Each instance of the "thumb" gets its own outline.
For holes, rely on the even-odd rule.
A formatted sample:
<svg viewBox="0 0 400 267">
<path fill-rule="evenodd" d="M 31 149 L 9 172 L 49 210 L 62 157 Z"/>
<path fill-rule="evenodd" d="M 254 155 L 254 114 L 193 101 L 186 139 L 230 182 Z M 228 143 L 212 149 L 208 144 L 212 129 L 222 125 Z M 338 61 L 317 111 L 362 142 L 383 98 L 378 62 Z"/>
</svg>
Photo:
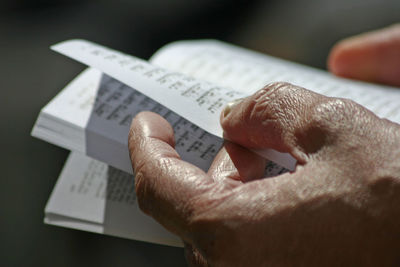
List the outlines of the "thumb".
<svg viewBox="0 0 400 267">
<path fill-rule="evenodd" d="M 335 144 L 339 137 L 352 133 L 351 122 L 355 113 L 355 104 L 349 100 L 327 97 L 288 83 L 279 82 L 270 84 L 254 94 L 237 103 L 226 106 L 221 116 L 221 125 L 224 131 L 225 138 L 248 148 L 262 149 L 271 148 L 281 152 L 290 153 L 301 165 L 308 161 L 309 155 L 318 154 L 329 151 L 328 146 Z"/>
<path fill-rule="evenodd" d="M 328 61 L 328 69 L 333 73 L 339 76 L 396 86 L 400 86 L 400 23 L 386 28 L 352 37 L 341 41 L 333 47 L 330 53 Z"/>
</svg>

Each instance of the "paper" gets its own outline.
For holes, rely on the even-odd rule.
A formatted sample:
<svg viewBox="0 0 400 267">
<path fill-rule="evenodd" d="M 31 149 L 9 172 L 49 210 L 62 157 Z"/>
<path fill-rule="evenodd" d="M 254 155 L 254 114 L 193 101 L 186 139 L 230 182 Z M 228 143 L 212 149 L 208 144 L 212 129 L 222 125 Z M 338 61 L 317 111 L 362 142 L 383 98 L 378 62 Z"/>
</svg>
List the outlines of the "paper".
<svg viewBox="0 0 400 267">
<path fill-rule="evenodd" d="M 170 123 L 174 130 L 175 138 L 175 147 L 182 159 L 195 165 L 207 172 L 212 161 L 222 145 L 223 140 L 209 133 L 171 111 L 160 104 L 116 80 L 101 74 L 98 70 L 88 69 L 81 74 L 47 105 L 43 109 L 35 126 L 32 134 L 47 141 L 74 151 L 80 152 L 129 173 L 133 173 L 128 151 L 128 135 L 131 121 L 134 116 L 141 111 L 146 110 L 160 114 Z M 283 171 L 282 167 L 275 166 L 278 171 Z M 275 172 L 266 174 L 270 176 Z"/>
<path fill-rule="evenodd" d="M 128 152 L 128 135 L 131 122 L 134 116 L 141 111 L 152 111 L 162 116 L 170 123 L 174 130 L 175 138 L 175 147 L 182 159 L 191 163 L 206 171 L 222 145 L 223 140 L 216 136 L 212 135 L 168 109 L 162 105 L 135 90 L 108 76 L 103 75 L 93 104 L 90 118 L 87 123 L 86 130 L 86 154 L 117 167 L 125 171 L 131 172 L 132 168 Z"/>
<path fill-rule="evenodd" d="M 78 40 L 74 40 L 61 43 L 52 47 L 56 51 L 102 71 L 106 74 L 122 82 L 156 101 L 191 122 L 210 133 L 222 138 L 222 130 L 219 121 L 219 115 L 226 104 L 235 99 L 246 96 L 241 92 L 217 86 L 208 82 L 197 80 L 177 72 L 171 72 L 161 68 L 153 66 L 145 61 L 121 53 L 86 41 Z M 286 168 L 293 170 L 297 161 L 288 154 L 271 150 L 263 154 L 274 156 L 269 159 Z M 92 140 L 101 141 L 101 139 L 87 139 Z M 105 158 L 99 160 L 109 160 Z M 115 146 L 111 145 L 110 149 Z"/>
<path fill-rule="evenodd" d="M 214 85 L 204 81 L 194 79 L 177 72 L 171 72 L 162 68 L 156 67 L 143 60 L 82 40 L 74 40 L 61 43 L 51 48 L 56 51 L 97 69 L 131 87 L 170 109 L 188 120 L 193 122 L 200 127 L 217 136 L 222 137 L 222 130 L 219 123 L 219 115 L 225 104 L 236 99 L 244 96 L 244 94 Z"/>
<path fill-rule="evenodd" d="M 243 93 L 247 95 L 256 91 L 271 82 L 284 81 L 298 85 L 327 96 L 348 98 L 368 108 L 381 117 L 400 123 L 400 89 L 396 88 L 338 78 L 324 71 L 286 61 L 217 41 L 202 40 L 204 41 L 181 41 L 167 45 L 159 50 L 150 60 L 154 64 L 172 71 L 177 71 L 199 79 L 203 79 L 214 83 Z"/>
<path fill-rule="evenodd" d="M 132 174 L 132 169 L 128 151 L 128 135 L 131 121 L 134 116 L 141 111 L 146 110 L 157 113 L 166 118 L 173 127 L 176 139 L 176 149 L 183 159 L 206 171 L 222 145 L 222 139 L 210 134 L 144 95 L 94 69 L 88 69 L 81 74 L 47 105 L 43 109 L 35 126 L 32 134 L 54 144 L 61 145 L 68 149 L 86 154 Z"/>
<path fill-rule="evenodd" d="M 91 116 L 91 112 L 97 91 L 100 85 L 102 73 L 94 69 L 88 69 L 84 71 L 69 84 L 54 98 L 42 109 L 38 118 L 32 131 L 32 135 L 45 140 L 49 142 L 77 152 L 86 153 L 86 148 L 85 129 Z"/>
<path fill-rule="evenodd" d="M 174 246 L 183 246 L 180 239 L 167 231 L 150 217 L 141 212 L 137 204 L 134 186 L 134 180 L 133 176 L 111 167 L 105 164 L 78 153 L 71 153 L 52 193 L 45 209 L 45 222 L 51 224 L 105 234 L 149 242 Z"/>
</svg>

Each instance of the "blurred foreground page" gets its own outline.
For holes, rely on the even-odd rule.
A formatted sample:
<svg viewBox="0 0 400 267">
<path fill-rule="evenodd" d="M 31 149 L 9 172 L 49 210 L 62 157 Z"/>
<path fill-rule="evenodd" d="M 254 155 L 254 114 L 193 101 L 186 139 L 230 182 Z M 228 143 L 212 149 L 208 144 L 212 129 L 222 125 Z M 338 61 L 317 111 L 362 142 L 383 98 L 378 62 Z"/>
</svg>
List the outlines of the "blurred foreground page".
<svg viewBox="0 0 400 267">
<path fill-rule="evenodd" d="M 81 154 L 72 152 L 67 160 L 65 165 L 47 204 L 45 210 L 45 223 L 60 226 L 126 238 L 155 243 L 173 246 L 182 246 L 181 240 L 177 237 L 167 231 L 150 217 L 141 212 L 137 204 L 134 186 L 134 176 L 109 166 L 106 164 L 90 158 Z"/>
</svg>

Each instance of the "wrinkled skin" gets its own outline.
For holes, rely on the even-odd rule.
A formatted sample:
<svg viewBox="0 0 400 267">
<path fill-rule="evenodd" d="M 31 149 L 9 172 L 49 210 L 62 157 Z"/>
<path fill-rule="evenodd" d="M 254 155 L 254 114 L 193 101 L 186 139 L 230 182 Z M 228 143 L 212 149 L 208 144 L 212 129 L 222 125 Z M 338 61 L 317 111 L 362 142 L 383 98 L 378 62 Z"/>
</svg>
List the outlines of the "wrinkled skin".
<svg viewBox="0 0 400 267">
<path fill-rule="evenodd" d="M 349 100 L 325 97 L 294 85 L 282 82 L 270 84 L 256 93 L 228 107 L 221 116 L 221 122 L 226 138 L 233 142 L 226 142 L 207 173 L 181 159 L 174 149 L 174 137 L 172 127 L 159 115 L 148 112 L 139 113 L 133 120 L 129 137 L 130 154 L 136 175 L 136 191 L 140 208 L 184 241 L 187 260 L 191 265 L 202 266 L 395 266 L 400 264 L 400 125 L 381 119 L 361 106 Z M 246 148 L 270 148 L 289 153 L 299 161 L 295 171 L 263 180 L 263 172 L 266 162 Z"/>
</svg>

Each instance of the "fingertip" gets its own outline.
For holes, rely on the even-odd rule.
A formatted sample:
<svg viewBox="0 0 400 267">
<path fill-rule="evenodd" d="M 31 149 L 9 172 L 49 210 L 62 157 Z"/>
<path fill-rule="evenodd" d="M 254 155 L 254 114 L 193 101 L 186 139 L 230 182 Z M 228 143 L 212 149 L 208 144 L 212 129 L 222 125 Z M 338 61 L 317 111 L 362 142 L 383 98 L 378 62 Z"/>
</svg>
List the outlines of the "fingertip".
<svg viewBox="0 0 400 267">
<path fill-rule="evenodd" d="M 160 139 L 162 141 L 167 143 L 173 147 L 175 146 L 174 132 L 172 127 L 163 117 L 156 113 L 147 111 L 144 111 L 137 114 L 133 119 L 130 127 L 130 131 L 129 140 L 135 136 L 149 137 L 154 138 Z"/>
<path fill-rule="evenodd" d="M 228 103 L 222 111 L 220 115 L 220 122 L 223 128 L 224 123 L 226 123 L 229 119 L 233 113 L 237 112 L 238 106 L 243 102 L 244 98 L 239 98 Z"/>
<path fill-rule="evenodd" d="M 223 135 L 224 139 L 231 140 L 235 139 L 236 138 L 235 134 L 240 132 L 240 129 L 238 129 L 238 122 L 239 124 L 243 123 L 243 117 L 242 115 L 245 104 L 247 98 L 240 98 L 228 103 L 222 111 L 220 117 L 220 123 L 223 130 Z"/>
<path fill-rule="evenodd" d="M 175 143 L 174 133 L 171 126 L 164 118 L 157 114 L 152 112 L 145 111 L 137 114 L 132 121 L 128 136 L 128 145 L 129 155 L 134 168 L 136 160 L 142 158 L 148 151 L 149 144 L 152 148 L 153 151 L 156 147 L 159 152 L 169 155 L 176 154 L 175 149 L 174 151 Z"/>
<path fill-rule="evenodd" d="M 383 29 L 362 34 L 342 40 L 333 47 L 328 58 L 327 65 L 329 71 L 338 76 L 367 81 L 395 85 L 400 85 L 400 25 L 398 24 Z"/>
<path fill-rule="evenodd" d="M 341 41 L 334 46 L 328 58 L 328 70 L 334 74 L 338 76 L 357 79 L 370 81 L 374 80 L 374 75 L 376 74 L 374 60 L 374 55 L 372 52 L 368 42 L 364 42 L 365 36 L 358 36 L 350 38 Z"/>
<path fill-rule="evenodd" d="M 346 73 L 345 72 L 343 66 L 344 68 L 346 62 L 345 47 L 344 49 L 342 43 L 338 43 L 332 48 L 330 53 L 328 57 L 327 66 L 328 70 L 334 74 L 340 76 L 341 76 Z"/>
</svg>

